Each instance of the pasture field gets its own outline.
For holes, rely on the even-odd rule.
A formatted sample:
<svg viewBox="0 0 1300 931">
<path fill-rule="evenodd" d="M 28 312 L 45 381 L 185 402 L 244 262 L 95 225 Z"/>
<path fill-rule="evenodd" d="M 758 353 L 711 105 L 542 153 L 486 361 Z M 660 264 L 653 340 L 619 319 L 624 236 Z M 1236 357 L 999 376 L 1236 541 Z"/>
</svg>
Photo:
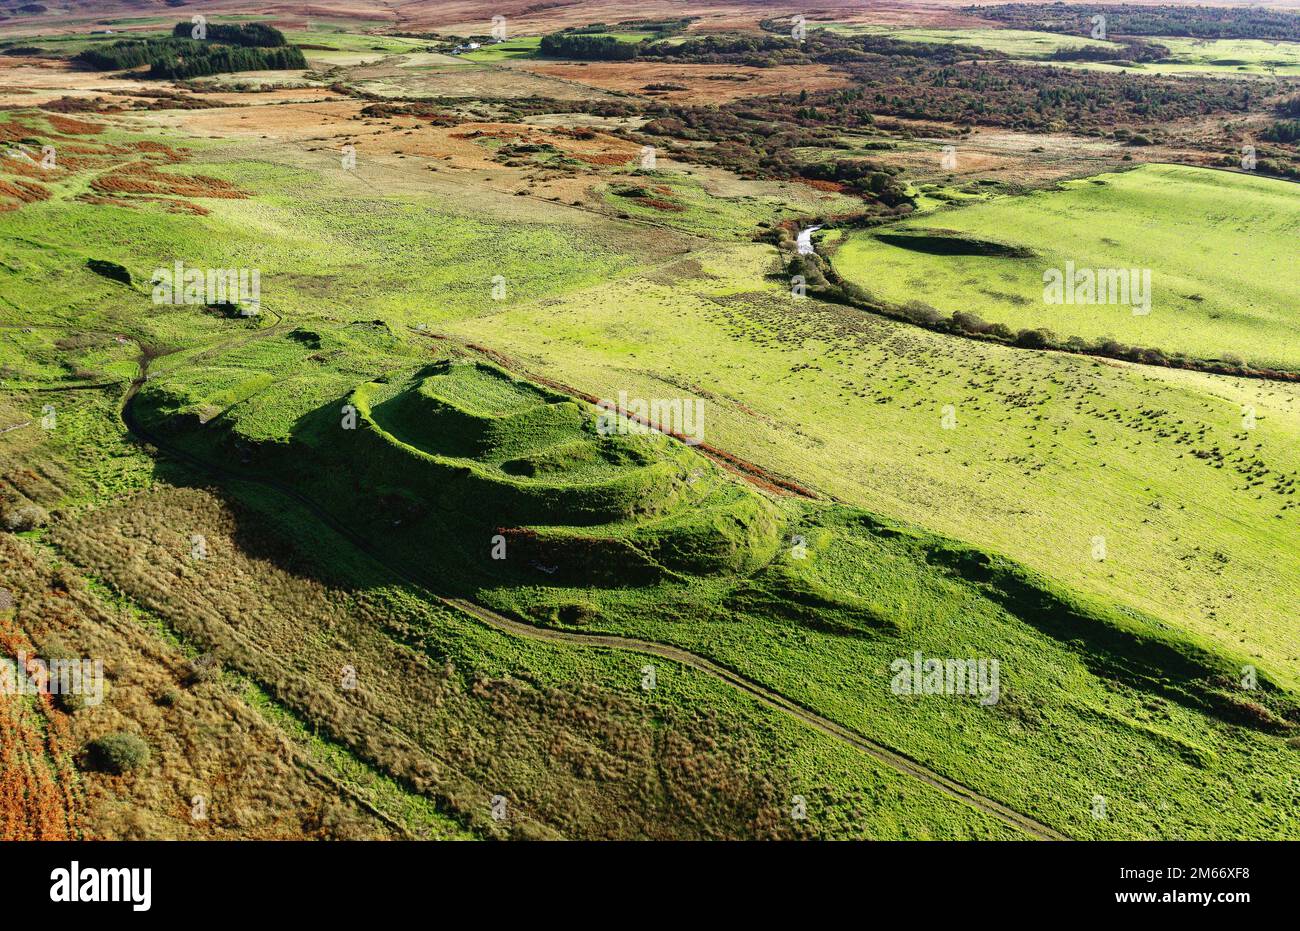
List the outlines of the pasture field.
<svg viewBox="0 0 1300 931">
<path fill-rule="evenodd" d="M 1171 50 L 1171 61 L 1158 63 L 1158 67 L 1165 64 L 1184 64 L 1238 69 L 1245 68 L 1254 73 L 1272 73 L 1274 68 L 1279 76 L 1300 73 L 1300 43 L 1243 39 L 1225 39 L 1207 40 L 1179 37 L 1160 37 L 1157 41 Z"/>
<path fill-rule="evenodd" d="M 528 36 L 524 37 L 510 38 L 503 42 L 488 45 L 478 49 L 464 53 L 457 57 L 470 61 L 480 63 L 497 63 L 522 58 L 535 57 L 541 40 L 541 36 Z"/>
<path fill-rule="evenodd" d="M 1291 58 L 1275 64 L 1241 63 L 1226 60 L 1215 62 L 1196 60 L 1183 61 L 1165 60 L 1161 61 L 1119 65 L 1104 62 L 1070 61 L 1042 63 L 1057 67 L 1117 73 L 1143 72 L 1158 75 L 1176 75 L 1229 79 L 1239 78 L 1290 77 L 1300 76 L 1300 63 Z"/>
<path fill-rule="evenodd" d="M 888 243 L 872 232 L 855 233 L 834 253 L 835 268 L 879 299 L 896 304 L 919 300 L 945 312 L 968 311 L 1015 329 L 1047 327 L 1062 337 L 1113 337 L 1129 345 L 1149 346 L 1204 359 L 1242 358 L 1262 368 L 1300 369 L 1300 325 L 1291 302 L 1296 288 L 1293 245 L 1300 226 L 1293 185 L 1285 181 L 1190 167 L 1147 165 L 1131 171 L 1066 182 L 1057 189 L 935 212 L 916 224 L 901 224 L 900 230 L 931 227 L 1032 249 L 1033 256 L 935 254 L 892 237 Z M 1077 269 L 1150 270 L 1150 311 L 1144 314 L 1125 304 L 1045 304 L 1045 275 L 1055 268 L 1064 275 L 1068 261 Z M 1216 218 L 1207 228 L 1203 217 Z"/>
<path fill-rule="evenodd" d="M 1291 580 L 1296 578 L 1294 486 L 1300 454 L 1300 394 L 1292 384 L 1216 378 L 1075 356 L 1047 355 L 971 342 L 873 318 L 859 310 L 794 300 L 771 273 L 771 254 L 761 246 L 715 248 L 695 257 L 700 267 L 669 276 L 635 276 L 560 300 L 448 325 L 449 331 L 514 356 L 531 370 L 600 397 L 625 389 L 631 396 L 662 397 L 686 391 L 710 398 L 708 441 L 835 497 L 1011 557 L 1067 585 L 1143 611 L 1253 656 L 1290 682 L 1300 645 L 1289 619 Z M 1110 554 L 1100 563 L 1090 553 L 1094 537 L 1105 536 Z M 1254 430 L 1242 429 L 1246 405 L 1261 413 Z M 953 405 L 956 429 L 942 429 L 944 405 Z"/>
<path fill-rule="evenodd" d="M 278 313 L 336 316 L 340 320 L 385 318 L 395 323 L 434 322 L 445 316 L 485 312 L 499 303 L 493 296 L 494 275 L 508 273 L 505 291 L 537 297 L 601 280 L 636 260 L 625 251 L 627 233 L 607 221 L 573 210 L 569 216 L 544 213 L 488 191 L 459 198 L 460 207 L 442 195 L 427 193 L 379 195 L 363 178 L 347 175 L 332 157 L 290 151 L 298 165 L 272 160 L 233 160 L 196 141 L 196 157 L 186 167 L 212 178 L 239 180 L 261 187 L 266 197 L 209 201 L 211 214 L 204 219 L 111 205 L 88 214 L 72 197 L 79 192 L 75 178 L 54 198 L 30 205 L 6 218 L 6 228 L 17 244 L 15 259 L 28 274 L 9 276 L 4 296 L 12 305 L 38 313 L 71 312 L 75 291 L 62 292 L 51 301 L 34 275 L 38 266 L 55 264 L 104 297 L 106 317 L 134 315 L 127 309 L 149 293 L 142 283 L 129 288 L 114 285 L 83 268 L 90 257 L 118 262 L 130 270 L 136 282 L 147 282 L 153 270 L 179 261 L 198 267 L 261 269 L 264 302 Z M 171 337 L 168 311 L 130 322 Z M 117 231 L 90 255 L 87 221 Z M 493 215 L 473 205 L 501 200 L 510 213 Z M 184 329 L 193 325 L 192 314 L 180 313 Z M 322 199 L 305 210 L 303 198 Z"/>
<path fill-rule="evenodd" d="M 355 67 L 375 62 L 394 55 L 418 53 L 430 44 L 424 40 L 403 37 L 365 34 L 347 31 L 346 27 L 318 24 L 309 30 L 287 30 L 284 34 L 288 43 L 304 46 L 304 55 L 312 67 Z"/>
<path fill-rule="evenodd" d="M 1146 62 L 1120 67 L 1099 62 L 1062 62 L 1064 66 L 1111 70 L 1141 71 L 1156 74 L 1182 74 L 1211 77 L 1300 77 L 1300 43 L 1243 39 L 1218 39 L 1208 40 L 1183 37 L 1154 37 L 1153 41 L 1168 47 L 1171 53 L 1167 58 L 1154 62 Z"/>
</svg>

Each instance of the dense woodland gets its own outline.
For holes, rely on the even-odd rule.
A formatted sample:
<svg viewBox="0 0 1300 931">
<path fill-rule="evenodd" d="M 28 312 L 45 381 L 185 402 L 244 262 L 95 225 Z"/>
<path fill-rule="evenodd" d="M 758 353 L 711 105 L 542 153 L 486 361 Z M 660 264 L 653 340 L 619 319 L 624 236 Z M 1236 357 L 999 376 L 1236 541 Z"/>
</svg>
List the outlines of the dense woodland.
<svg viewBox="0 0 1300 931">
<path fill-rule="evenodd" d="M 261 47 L 265 48 L 280 47 L 287 45 L 284 35 L 273 27 L 260 23 L 237 24 L 229 25 L 209 23 L 204 26 L 207 41 L 243 47 Z M 193 38 L 194 25 L 182 22 L 176 24 L 173 29 L 173 38 L 188 39 Z"/>
<path fill-rule="evenodd" d="M 640 48 L 638 57 L 684 63 L 725 64 L 764 67 L 817 63 L 826 64 L 845 64 L 883 56 L 897 56 L 953 63 L 971 56 L 971 49 L 950 44 L 908 42 L 881 36 L 842 36 L 822 31 L 812 31 L 802 43 L 789 37 L 789 21 L 773 20 L 764 22 L 764 27 L 777 34 L 758 36 L 709 36 L 678 43 L 650 43 Z M 982 59 L 1001 59 L 1007 57 L 1001 52 L 980 50 Z"/>
<path fill-rule="evenodd" d="M 545 57 L 562 58 L 580 60 L 630 60 L 637 55 L 637 45 L 621 41 L 609 35 L 590 35 L 579 33 L 557 33 L 544 36 L 539 44 L 539 54 Z"/>
<path fill-rule="evenodd" d="M 149 65 L 149 77 L 177 80 L 213 74 L 255 70 L 286 70 L 307 68 L 307 63 L 300 48 L 286 44 L 283 36 L 278 30 L 259 24 L 225 26 L 208 25 L 207 40 L 190 39 L 192 26 L 188 23 L 177 23 L 170 38 L 121 40 L 108 45 L 88 48 L 76 56 L 73 60 L 96 70 L 124 70 Z"/>
</svg>

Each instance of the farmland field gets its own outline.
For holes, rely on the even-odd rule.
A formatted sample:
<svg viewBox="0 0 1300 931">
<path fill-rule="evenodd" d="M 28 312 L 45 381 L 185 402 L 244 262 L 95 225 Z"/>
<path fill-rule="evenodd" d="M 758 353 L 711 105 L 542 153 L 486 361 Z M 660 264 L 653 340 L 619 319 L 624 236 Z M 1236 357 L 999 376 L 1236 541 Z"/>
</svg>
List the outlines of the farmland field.
<svg viewBox="0 0 1300 931">
<path fill-rule="evenodd" d="M 95 21 L 57 9 L 0 22 L 0 655 L 102 660 L 102 692 L 0 694 L 0 838 L 495 840 L 1296 840 L 1300 751 L 1300 329 L 1296 243 L 1300 233 L 1300 86 L 1288 23 L 1253 8 L 1196 14 L 1210 38 L 1137 37 L 1169 48 L 1168 60 L 1105 65 L 1141 50 L 1132 37 L 1071 35 L 1055 6 L 1033 30 L 958 7 L 817 10 L 800 37 L 772 3 L 524 5 L 501 14 L 475 2 L 221 11 L 210 40 L 171 35 L 189 11 L 151 16 L 101 0 Z"/>
<path fill-rule="evenodd" d="M 1005 29 L 897 29 L 882 26 L 843 24 L 829 24 L 817 27 L 848 35 L 885 35 L 904 41 L 961 45 L 1000 51 L 1017 58 L 1046 58 L 1059 49 L 1093 48 L 1114 50 L 1117 54 L 1123 50 L 1117 43 L 1096 40 L 1086 36 L 1073 36 L 1027 30 Z"/>
<path fill-rule="evenodd" d="M 1015 328 L 1045 326 L 1064 336 L 1113 336 L 1120 341 L 1208 358 L 1237 355 L 1267 367 L 1300 369 L 1300 327 L 1290 297 L 1293 293 L 1291 242 L 1300 231 L 1300 212 L 1290 183 L 1233 173 L 1150 164 L 1129 172 L 1070 181 L 1053 190 L 933 213 L 914 229 L 947 228 L 964 237 L 994 240 L 1010 246 L 1032 246 L 1032 256 L 936 254 L 890 234 L 864 233 L 850 237 L 833 256 L 836 268 L 887 302 L 918 300 L 944 310 L 966 310 Z M 1148 269 L 1151 274 L 1149 306 L 1045 303 L 1045 275 L 1069 262 L 1077 269 Z M 1199 227 L 1204 216 L 1216 218 L 1211 231 Z"/>
</svg>

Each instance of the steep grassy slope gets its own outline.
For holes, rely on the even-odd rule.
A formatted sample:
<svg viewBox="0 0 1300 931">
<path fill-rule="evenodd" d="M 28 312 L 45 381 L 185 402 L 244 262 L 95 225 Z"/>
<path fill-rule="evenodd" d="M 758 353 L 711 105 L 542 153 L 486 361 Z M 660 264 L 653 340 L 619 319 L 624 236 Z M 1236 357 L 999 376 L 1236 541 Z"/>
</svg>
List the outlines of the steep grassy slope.
<svg viewBox="0 0 1300 931">
<path fill-rule="evenodd" d="M 556 578 L 625 577 L 630 580 L 747 571 L 769 560 L 778 544 L 779 519 L 766 499 L 724 478 L 718 467 L 658 433 L 630 432 L 627 419 L 597 426 L 602 415 L 590 406 L 518 380 L 487 362 L 444 362 L 355 387 L 344 396 L 304 414 L 289 430 L 290 444 L 258 442 L 263 406 L 277 407 L 282 389 L 270 384 L 205 424 L 203 448 L 212 454 L 239 452 L 241 458 L 337 504 L 340 515 L 388 535 L 396 545 L 445 556 L 449 590 L 470 591 L 475 583 L 455 576 L 498 575 L 490 553 L 499 541 L 498 562 L 507 547 L 528 554 L 522 563 Z M 186 439 L 185 377 L 153 384 L 141 397 L 142 416 L 155 428 Z M 242 428 L 246 419 L 254 425 L 252 434 Z"/>
</svg>

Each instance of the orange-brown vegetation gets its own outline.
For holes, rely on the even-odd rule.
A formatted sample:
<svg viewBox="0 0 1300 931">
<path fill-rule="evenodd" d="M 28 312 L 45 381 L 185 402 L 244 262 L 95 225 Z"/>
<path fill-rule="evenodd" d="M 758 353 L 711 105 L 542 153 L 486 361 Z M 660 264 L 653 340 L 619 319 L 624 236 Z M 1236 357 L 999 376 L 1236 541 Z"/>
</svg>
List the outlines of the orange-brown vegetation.
<svg viewBox="0 0 1300 931">
<path fill-rule="evenodd" d="M 839 182 L 817 179 L 797 178 L 797 180 L 806 185 L 820 191 L 832 193 L 839 193 L 846 190 L 846 186 Z"/>
<path fill-rule="evenodd" d="M 524 124 L 499 124 L 467 123 L 447 134 L 450 139 L 473 141 L 481 139 L 494 139 L 519 145 L 548 146 L 567 157 L 594 167 L 626 166 L 637 158 L 640 150 L 639 145 L 590 128 L 547 128 Z"/>
<path fill-rule="evenodd" d="M 195 681 L 195 661 L 165 639 L 152 621 L 126 605 L 110 603 L 88 590 L 82 579 L 11 535 L 0 533 L 0 578 L 16 604 L 12 619 L 0 632 L 0 650 L 10 657 L 21 644 L 33 655 L 67 654 L 102 661 L 107 684 L 103 702 L 67 714 L 54 708 L 46 695 L 32 707 L 0 697 L 0 838 L 82 836 L 91 839 L 389 837 L 391 830 L 354 802 L 285 740 L 283 734 L 222 680 Z M 91 769 L 78 773 L 73 766 L 87 742 L 117 730 L 139 735 L 150 747 L 150 761 L 140 769 L 119 777 Z M 192 818 L 195 795 L 205 798 L 206 819 Z"/>
<path fill-rule="evenodd" d="M 76 199 L 88 204 L 122 206 L 151 204 L 172 212 L 206 215 L 210 210 L 185 198 L 243 198 L 249 195 L 230 182 L 200 175 L 187 175 L 160 170 L 158 166 L 183 164 L 191 156 L 187 150 L 152 140 L 95 144 L 77 139 L 101 133 L 105 127 L 51 113 L 14 114 L 0 121 L 0 145 L 10 143 L 0 150 L 0 212 L 16 210 L 27 204 L 51 198 L 49 186 L 91 172 L 99 172 L 88 182 L 92 192 L 77 194 Z M 52 167 L 42 166 L 42 152 L 29 143 L 34 138 L 53 145 L 56 158 Z M 43 119 L 48 129 L 37 123 Z"/>
<path fill-rule="evenodd" d="M 91 181 L 91 189 L 104 194 L 134 194 L 167 195 L 178 197 L 227 198 L 235 199 L 246 198 L 247 194 L 232 183 L 224 180 L 200 175 L 187 176 L 160 171 L 147 162 L 132 162 L 103 174 Z"/>
<path fill-rule="evenodd" d="M 72 135 L 93 135 L 102 133 L 104 129 L 103 124 L 90 123 L 53 113 L 47 113 L 44 118 L 57 132 Z"/>
<path fill-rule="evenodd" d="M 67 718 L 55 709 L 48 695 L 18 695 L 0 694 L 0 840 L 68 840 L 77 837 L 77 802 L 74 791 L 76 781 L 72 768 Z M 20 670 L 17 661 L 20 654 L 35 659 L 36 651 L 23 632 L 16 625 L 12 610 L 0 610 L 0 657 L 12 664 L 19 677 L 37 669 L 30 663 Z"/>
<path fill-rule="evenodd" d="M 47 699 L 0 695 L 0 841 L 21 840 L 69 840 L 77 837 L 75 802 L 72 795 L 75 779 L 71 772 L 62 723 L 54 720 L 63 716 L 45 707 Z"/>
<path fill-rule="evenodd" d="M 621 153 L 600 153 L 596 154 L 574 153 L 572 157 L 585 163 L 595 166 L 619 166 L 628 164 L 632 157 L 627 154 Z"/>
<path fill-rule="evenodd" d="M 482 834 L 530 837 L 781 837 L 790 831 L 779 789 L 782 763 L 730 734 L 726 723 L 708 712 L 686 715 L 601 684 L 598 671 L 585 682 L 548 682 L 506 660 L 492 660 L 493 671 L 479 670 L 454 631 L 477 623 L 440 605 L 399 596 L 370 580 L 343 587 L 271 533 L 263 519 L 202 491 L 161 487 L 116 506 L 97 509 L 52 529 L 52 540 L 76 566 L 103 578 L 170 622 L 185 639 L 261 685 L 314 729 L 442 805 Z M 509 799 L 511 816 L 505 823 L 490 819 L 490 797 L 499 792 Z M 207 559 L 191 559 L 189 539 L 196 532 L 207 540 Z M 355 669 L 356 689 L 340 689 L 340 670 Z"/>
<path fill-rule="evenodd" d="M 10 182 L 0 179 L 0 197 L 6 198 L 0 201 L 0 211 L 16 210 L 23 204 L 49 199 L 50 194 L 43 186 L 34 182 L 24 181 L 18 181 Z"/>
<path fill-rule="evenodd" d="M 781 66 L 763 68 L 729 65 L 673 64 L 650 61 L 571 63 L 554 63 L 527 61 L 526 68 L 539 74 L 577 82 L 607 90 L 641 94 L 647 85 L 681 86 L 685 90 L 668 90 L 652 95 L 658 100 L 705 105 L 723 103 L 743 97 L 833 89 L 847 86 L 849 82 L 844 74 L 833 71 L 829 65 Z"/>
<path fill-rule="evenodd" d="M 660 199 L 644 197 L 634 199 L 636 203 L 662 211 L 676 212 L 680 212 L 684 210 L 682 206 L 678 204 Z"/>
</svg>

